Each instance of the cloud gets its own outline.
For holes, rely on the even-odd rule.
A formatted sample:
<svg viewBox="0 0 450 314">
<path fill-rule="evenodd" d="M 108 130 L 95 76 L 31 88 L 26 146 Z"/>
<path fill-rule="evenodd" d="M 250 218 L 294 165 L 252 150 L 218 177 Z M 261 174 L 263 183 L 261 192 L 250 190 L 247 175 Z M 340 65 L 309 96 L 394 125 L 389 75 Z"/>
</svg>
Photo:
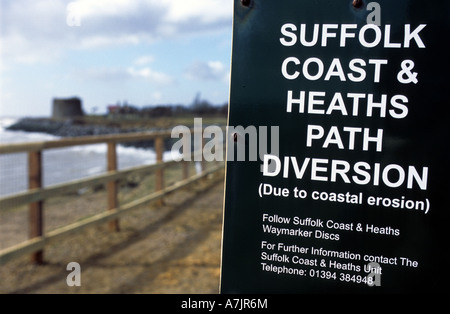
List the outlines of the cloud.
<svg viewBox="0 0 450 314">
<path fill-rule="evenodd" d="M 210 61 L 206 62 L 202 61 L 196 61 L 187 68 L 185 72 L 186 76 L 190 79 L 206 81 L 228 81 L 228 70 L 222 62 L 218 61 Z"/>
<path fill-rule="evenodd" d="M 2 59 L 23 63 L 48 62 L 59 57 L 61 48 L 57 46 L 61 45 L 61 25 L 55 25 L 57 22 L 64 23 L 64 16 L 59 13 L 65 9 L 64 4 L 59 1 L 44 0 L 36 1 L 28 1 L 18 0 L 16 1 L 2 1 L 0 5 L 0 21 L 2 30 L 0 34 L 0 44 L 2 47 L 1 55 Z"/>
<path fill-rule="evenodd" d="M 155 58 L 153 56 L 149 55 L 143 55 L 145 56 L 141 56 L 135 59 L 134 62 L 135 65 L 140 66 L 146 65 L 151 63 L 154 62 Z"/>
<path fill-rule="evenodd" d="M 129 34 L 131 35 L 119 35 L 115 37 L 111 36 L 106 36 L 102 35 L 96 36 L 92 36 L 81 38 L 77 44 L 73 46 L 73 49 L 79 49 L 86 50 L 105 47 L 111 46 L 126 45 L 135 45 L 139 44 L 142 40 L 138 36 Z"/>
<path fill-rule="evenodd" d="M 143 78 L 148 80 L 159 85 L 171 85 L 176 81 L 171 76 L 164 73 L 155 71 L 148 67 L 146 67 L 138 69 L 131 67 L 127 69 L 127 72 L 131 77 L 136 78 Z"/>
<path fill-rule="evenodd" d="M 82 79 L 91 79 L 103 81 L 116 81 L 134 79 L 144 79 L 149 81 L 159 86 L 166 86 L 171 85 L 175 83 L 175 79 L 171 76 L 167 74 L 160 72 L 154 70 L 149 67 L 143 67 L 137 68 L 132 66 L 127 68 L 113 68 L 109 67 L 97 68 L 92 68 L 85 71 L 80 71 L 75 74 Z"/>
<path fill-rule="evenodd" d="M 153 43 L 159 40 L 178 37 L 183 38 L 190 35 L 206 34 L 213 31 L 230 29 L 232 17 L 232 1 L 228 0 L 88 0 L 77 0 L 73 1 L 63 0 L 13 0 L 15 1 L 1 1 L 0 20 L 2 31 L 0 35 L 1 45 L 5 48 L 1 55 L 17 62 L 30 62 L 48 61 L 58 57 L 68 49 L 94 49 L 100 47 L 146 43 Z"/>
<path fill-rule="evenodd" d="M 206 1 L 202 0 L 163 0 L 162 2 L 167 5 L 168 11 L 164 18 L 164 23 L 168 25 L 172 25 L 176 32 L 183 34 L 186 33 L 208 32 L 218 29 L 228 28 L 231 24 L 232 18 L 232 5 L 233 1 L 229 0 L 210 0 Z"/>
</svg>

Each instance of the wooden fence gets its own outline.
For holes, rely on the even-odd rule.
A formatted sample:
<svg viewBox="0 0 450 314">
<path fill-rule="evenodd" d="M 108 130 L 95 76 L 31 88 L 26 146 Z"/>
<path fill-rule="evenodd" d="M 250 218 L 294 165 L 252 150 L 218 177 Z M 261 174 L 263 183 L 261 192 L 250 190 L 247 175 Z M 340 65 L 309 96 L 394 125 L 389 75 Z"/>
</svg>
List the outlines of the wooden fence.
<svg viewBox="0 0 450 314">
<path fill-rule="evenodd" d="M 29 143 L 0 145 L 0 154 L 24 152 L 28 153 L 28 179 L 29 189 L 24 192 L 0 198 L 0 214 L 28 204 L 29 218 L 29 240 L 7 248 L 0 250 L 0 265 L 25 254 L 31 254 L 31 259 L 33 263 L 39 264 L 43 262 L 43 252 L 45 245 L 71 235 L 87 227 L 108 222 L 110 231 L 119 231 L 119 222 L 118 217 L 125 214 L 134 209 L 151 202 L 160 202 L 167 194 L 189 185 L 210 174 L 223 169 L 223 162 L 206 169 L 204 161 L 202 161 L 202 171 L 189 177 L 189 161 L 183 161 L 183 179 L 169 186 L 164 187 L 164 169 L 179 163 L 174 161 L 163 162 L 164 144 L 164 139 L 171 137 L 171 131 L 134 133 L 98 136 L 90 136 Z M 47 187 L 42 187 L 42 151 L 49 149 L 93 144 L 106 143 L 107 147 L 107 172 L 103 174 Z M 43 221 L 44 201 L 48 198 L 76 191 L 82 188 L 100 185 L 106 185 L 107 191 L 107 210 L 95 215 L 45 233 L 43 229 Z M 156 154 L 156 164 L 117 170 L 117 154 L 116 147 L 118 143 L 144 140 L 153 140 Z M 156 188 L 153 193 L 124 205 L 118 205 L 118 181 L 134 174 L 147 174 L 155 172 Z M 193 134 L 202 130 L 192 130 Z M 199 151 L 192 155 L 203 153 Z"/>
</svg>

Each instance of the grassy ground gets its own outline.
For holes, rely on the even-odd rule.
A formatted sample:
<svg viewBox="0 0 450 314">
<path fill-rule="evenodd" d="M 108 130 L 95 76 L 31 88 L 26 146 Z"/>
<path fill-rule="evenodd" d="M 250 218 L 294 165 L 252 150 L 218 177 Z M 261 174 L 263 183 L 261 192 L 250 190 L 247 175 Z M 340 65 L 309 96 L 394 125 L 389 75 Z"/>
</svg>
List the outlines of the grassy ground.
<svg viewBox="0 0 450 314">
<path fill-rule="evenodd" d="M 165 205 L 159 207 L 154 204 L 143 206 L 120 219 L 121 232 L 109 232 L 106 224 L 91 227 L 47 247 L 44 254 L 45 264 L 40 266 L 30 265 L 28 256 L 11 261 L 0 268 L 0 293 L 217 293 L 219 285 L 221 232 L 223 191 L 223 173 L 219 176 L 213 176 L 193 186 L 174 193 L 165 198 Z M 87 192 L 81 196 L 65 196 L 52 199 L 46 205 L 46 228 L 51 229 L 64 223 L 104 210 L 106 203 L 105 191 Z M 120 201 L 128 201 L 150 192 L 154 181 L 152 177 L 142 179 L 137 188 L 124 187 L 120 193 Z M 27 211 L 11 212 L 9 218 L 1 217 L 2 225 L 17 226 L 9 229 L 10 237 L 12 232 L 26 234 L 26 216 L 20 215 Z M 78 262 L 82 268 L 81 287 L 69 287 L 66 283 L 66 265 L 71 262 Z M 172 173 L 167 172 L 166 183 L 177 180 L 179 173 L 175 168 Z"/>
</svg>

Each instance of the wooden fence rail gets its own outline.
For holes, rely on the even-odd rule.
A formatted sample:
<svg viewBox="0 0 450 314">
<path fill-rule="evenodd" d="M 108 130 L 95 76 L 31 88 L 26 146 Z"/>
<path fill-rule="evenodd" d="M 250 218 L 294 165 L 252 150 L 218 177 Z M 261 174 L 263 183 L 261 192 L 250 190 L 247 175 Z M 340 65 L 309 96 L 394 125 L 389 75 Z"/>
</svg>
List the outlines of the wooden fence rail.
<svg viewBox="0 0 450 314">
<path fill-rule="evenodd" d="M 119 231 L 120 227 L 118 218 L 132 210 L 151 202 L 161 201 L 165 195 L 187 186 L 210 174 L 223 169 L 224 164 L 220 163 L 206 170 L 202 165 L 202 172 L 189 177 L 189 162 L 183 161 L 183 180 L 167 187 L 164 186 L 164 169 L 178 163 L 174 161 L 163 162 L 164 144 L 164 139 L 171 137 L 171 131 L 138 133 L 70 138 L 57 140 L 28 143 L 0 145 L 0 154 L 28 152 L 28 177 L 29 189 L 24 192 L 0 198 L 0 214 L 10 211 L 19 209 L 28 203 L 29 219 L 29 240 L 23 242 L 5 249 L 0 250 L 0 265 L 25 254 L 31 254 L 32 262 L 38 264 L 43 263 L 43 250 L 46 245 L 93 225 L 108 222 L 110 230 Z M 47 187 L 42 187 L 42 151 L 48 149 L 93 144 L 106 143 L 107 147 L 107 173 Z M 43 229 L 43 219 L 44 203 L 46 199 L 78 190 L 87 187 L 101 185 L 107 186 L 107 210 L 103 212 L 76 222 L 45 233 Z M 119 142 L 153 140 L 157 159 L 155 164 L 129 168 L 124 170 L 117 170 L 117 158 L 116 147 Z M 133 174 L 147 174 L 155 172 L 156 188 L 153 193 L 124 205 L 118 205 L 118 182 L 123 179 Z M 192 130 L 192 133 L 199 132 L 203 130 Z M 202 152 L 194 152 L 193 155 L 198 154 Z"/>
</svg>

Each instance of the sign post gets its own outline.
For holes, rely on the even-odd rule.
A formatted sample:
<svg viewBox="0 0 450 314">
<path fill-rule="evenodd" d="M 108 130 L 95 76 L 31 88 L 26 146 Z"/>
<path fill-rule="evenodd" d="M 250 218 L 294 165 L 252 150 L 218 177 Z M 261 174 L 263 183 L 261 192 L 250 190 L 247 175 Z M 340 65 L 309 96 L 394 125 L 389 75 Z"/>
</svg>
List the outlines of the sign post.
<svg viewBox="0 0 450 314">
<path fill-rule="evenodd" d="M 446 36 L 450 31 L 450 2 L 435 4 L 420 0 L 375 1 L 328 0 L 308 1 L 269 0 L 234 1 L 232 68 L 230 93 L 229 126 L 234 130 L 228 143 L 221 279 L 221 293 L 436 293 L 448 291 L 449 266 L 446 259 L 449 237 L 450 128 L 448 78 L 450 70 Z"/>
</svg>

